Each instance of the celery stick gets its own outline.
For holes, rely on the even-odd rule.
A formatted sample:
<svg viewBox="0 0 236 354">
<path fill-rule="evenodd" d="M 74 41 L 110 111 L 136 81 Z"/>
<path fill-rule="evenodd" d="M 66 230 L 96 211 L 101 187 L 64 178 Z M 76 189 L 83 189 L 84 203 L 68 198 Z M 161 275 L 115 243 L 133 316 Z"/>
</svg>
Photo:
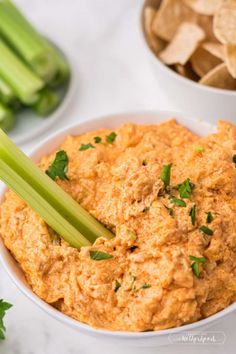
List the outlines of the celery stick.
<svg viewBox="0 0 236 354">
<path fill-rule="evenodd" d="M 57 70 L 56 74 L 52 80 L 51 79 L 50 86 L 53 87 L 57 87 L 61 85 L 67 81 L 69 79 L 70 75 L 70 70 L 69 65 L 65 58 L 63 56 L 47 39 L 44 40 L 45 46 L 51 53 L 57 65 Z"/>
<path fill-rule="evenodd" d="M 50 203 L 38 193 L 36 189 L 31 186 L 2 159 L 0 159 L 0 179 L 5 183 L 20 197 L 37 213 L 38 213 L 47 224 L 62 237 L 72 246 L 76 248 L 79 248 L 83 246 L 89 246 L 90 242 L 63 217 Z"/>
<path fill-rule="evenodd" d="M 0 159 L 4 161 L 13 170 L 44 198 L 60 214 L 64 216 L 66 220 L 84 235 L 90 242 L 94 242 L 98 236 L 103 236 L 109 239 L 113 237 L 113 234 L 94 218 L 74 200 L 62 189 L 42 171 L 18 148 L 14 145 L 4 132 L 0 130 Z"/>
<path fill-rule="evenodd" d="M 17 98 L 13 90 L 12 89 L 2 77 L 0 77 L 0 101 L 8 106 L 9 108 L 15 110 L 13 111 L 18 111 L 21 106 L 21 104 L 19 100 Z"/>
<path fill-rule="evenodd" d="M 27 20 L 15 5 L 8 0 L 0 0 L 0 33 L 20 55 L 43 80 L 47 82 L 51 81 L 55 75 L 57 70 L 57 65 L 50 50 L 47 50 L 44 44 L 44 40 L 36 30 Z"/>
<path fill-rule="evenodd" d="M 70 75 L 70 69 L 68 64 L 64 58 L 57 53 L 55 53 L 55 57 L 54 58 L 57 63 L 58 70 L 54 78 L 51 80 L 50 85 L 53 87 L 57 87 L 63 84 L 69 79 Z"/>
<path fill-rule="evenodd" d="M 53 91 L 46 88 L 39 93 L 39 98 L 37 102 L 33 105 L 31 107 L 34 112 L 38 115 L 42 116 L 46 116 L 53 112 L 59 104 L 60 102 L 59 98 Z"/>
<path fill-rule="evenodd" d="M 0 102 L 0 128 L 4 130 L 5 131 L 10 131 L 12 128 L 14 124 L 14 118 L 11 110 L 4 105 L 4 104 Z"/>
<path fill-rule="evenodd" d="M 44 84 L 42 80 L 35 75 L 24 63 L 20 61 L 16 55 L 6 46 L 4 42 L 0 38 L 0 74 L 3 78 L 12 88 L 16 95 L 24 104 L 29 105 L 33 104 L 39 98 L 38 91 L 43 88 Z"/>
<path fill-rule="evenodd" d="M 4 79 L 0 77 L 0 98 L 3 103 L 8 104 L 15 100 L 16 98 L 16 97 L 13 90 L 12 89 L 6 82 Z"/>
</svg>

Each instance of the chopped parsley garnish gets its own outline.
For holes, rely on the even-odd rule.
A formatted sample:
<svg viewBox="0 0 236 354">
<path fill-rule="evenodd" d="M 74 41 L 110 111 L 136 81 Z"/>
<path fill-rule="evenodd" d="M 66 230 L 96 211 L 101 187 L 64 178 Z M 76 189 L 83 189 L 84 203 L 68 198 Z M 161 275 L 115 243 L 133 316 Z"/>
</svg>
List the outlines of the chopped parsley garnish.
<svg viewBox="0 0 236 354">
<path fill-rule="evenodd" d="M 204 257 L 196 257 L 191 255 L 189 256 L 190 260 L 191 260 L 195 262 L 201 263 L 205 263 L 206 262 L 206 258 Z"/>
<path fill-rule="evenodd" d="M 80 149 L 79 147 L 79 151 L 83 151 L 87 150 L 91 148 L 96 148 L 90 143 L 86 144 L 81 144 Z"/>
<path fill-rule="evenodd" d="M 170 180 L 171 170 L 172 164 L 167 164 L 169 165 L 164 165 L 162 168 L 161 174 L 160 177 L 162 181 L 164 184 L 165 188 L 170 185 Z"/>
<path fill-rule="evenodd" d="M 212 213 L 210 212 L 205 213 L 207 214 L 206 219 L 206 223 L 210 224 L 213 220 L 214 218 Z"/>
<path fill-rule="evenodd" d="M 56 178 L 57 177 L 61 179 L 62 180 L 68 180 L 68 178 L 66 174 L 68 169 L 68 158 L 67 153 L 63 150 L 61 150 L 56 153 L 56 156 L 54 160 L 47 170 L 46 169 L 46 173 L 51 179 L 55 180 Z"/>
<path fill-rule="evenodd" d="M 146 283 L 144 283 L 141 287 L 140 289 L 146 289 L 151 287 L 151 285 Z"/>
<path fill-rule="evenodd" d="M 232 160 L 236 165 L 236 154 L 234 155 L 233 156 Z"/>
<path fill-rule="evenodd" d="M 194 205 L 190 210 L 189 216 L 191 217 L 191 221 L 193 226 L 195 225 L 196 215 L 196 205 Z"/>
<path fill-rule="evenodd" d="M 199 264 L 204 263 L 208 260 L 204 257 L 201 257 L 189 256 L 190 260 L 194 262 L 192 263 L 191 267 L 193 271 L 193 272 L 198 279 L 200 276 L 201 271 L 200 273 L 200 271 Z"/>
<path fill-rule="evenodd" d="M 201 152 L 205 151 L 205 148 L 203 146 L 197 145 L 199 146 L 195 146 L 195 150 Z"/>
<path fill-rule="evenodd" d="M 107 137 L 106 135 L 106 142 L 111 144 L 112 143 L 114 142 L 117 136 L 118 135 L 114 132 L 110 133 Z"/>
<path fill-rule="evenodd" d="M 185 201 L 182 200 L 175 197 L 174 197 L 170 199 L 171 203 L 175 204 L 176 206 L 185 207 L 186 207 L 186 205 Z"/>
<path fill-rule="evenodd" d="M 5 334 L 6 328 L 5 328 L 3 320 L 7 310 L 9 310 L 12 306 L 11 304 L 6 302 L 2 299 L 0 299 L 0 340 L 4 340 L 5 338 Z"/>
<path fill-rule="evenodd" d="M 114 290 L 116 293 L 121 286 L 121 283 L 117 280 L 115 280 L 115 286 Z"/>
<path fill-rule="evenodd" d="M 202 225 L 204 226 L 202 226 L 198 229 L 205 234 L 209 235 L 210 236 L 214 235 L 213 234 L 213 230 L 212 230 L 206 226 Z"/>
<path fill-rule="evenodd" d="M 178 186 L 178 188 L 179 194 L 181 198 L 185 198 L 189 199 L 193 190 L 194 186 L 194 184 L 190 182 L 190 180 L 188 177 L 183 183 Z"/>
<path fill-rule="evenodd" d="M 97 261 L 110 259 L 113 258 L 113 255 L 100 251 L 90 251 L 90 258 Z"/>
<path fill-rule="evenodd" d="M 151 287 L 152 286 L 146 283 L 143 284 L 143 285 L 139 287 L 133 286 L 132 289 L 134 293 L 136 293 L 142 289 L 147 289 Z"/>
<path fill-rule="evenodd" d="M 102 140 L 102 138 L 98 136 L 94 137 L 94 143 L 97 144 L 101 142 Z"/>
</svg>

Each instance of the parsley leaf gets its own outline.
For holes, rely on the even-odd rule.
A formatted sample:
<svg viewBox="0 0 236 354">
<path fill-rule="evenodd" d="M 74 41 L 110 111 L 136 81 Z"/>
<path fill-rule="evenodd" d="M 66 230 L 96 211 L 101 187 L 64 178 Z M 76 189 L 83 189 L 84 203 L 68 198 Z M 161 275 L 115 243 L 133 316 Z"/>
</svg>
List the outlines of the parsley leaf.
<svg viewBox="0 0 236 354">
<path fill-rule="evenodd" d="M 11 304 L 6 302 L 2 299 L 0 299 L 0 340 L 4 340 L 5 338 L 5 333 L 3 333 L 7 330 L 6 329 L 4 325 L 3 319 L 5 315 L 7 310 L 9 310 L 12 306 Z"/>
<path fill-rule="evenodd" d="M 108 259 L 113 258 L 113 255 L 100 251 L 90 251 L 90 258 L 97 261 L 104 260 Z"/>
<path fill-rule="evenodd" d="M 118 135 L 114 132 L 110 133 L 107 137 L 106 135 L 106 142 L 111 144 L 112 143 L 114 142 L 117 136 Z"/>
<path fill-rule="evenodd" d="M 116 293 L 121 286 L 121 283 L 117 280 L 115 280 L 115 288 L 114 290 Z"/>
<path fill-rule="evenodd" d="M 191 217 L 191 221 L 193 226 L 195 225 L 196 215 L 196 205 L 194 205 L 191 209 L 189 215 Z"/>
<path fill-rule="evenodd" d="M 189 256 L 190 260 L 191 260 L 195 262 L 201 263 L 205 263 L 206 262 L 206 258 L 204 257 L 196 257 L 191 255 Z"/>
<path fill-rule="evenodd" d="M 192 263 L 191 267 L 193 272 L 198 279 L 200 276 L 200 274 L 199 263 L 195 262 L 193 263 Z"/>
<path fill-rule="evenodd" d="M 63 150 L 61 150 L 56 153 L 56 156 L 54 160 L 47 170 L 46 169 L 46 173 L 51 179 L 55 180 L 57 176 L 58 177 L 62 180 L 68 180 L 68 178 L 66 174 L 68 169 L 68 158 L 67 153 Z"/>
<path fill-rule="evenodd" d="M 232 160 L 236 165 L 236 154 L 234 155 L 233 156 Z"/>
<path fill-rule="evenodd" d="M 193 272 L 198 279 L 200 276 L 200 272 L 201 274 L 199 266 L 200 263 L 204 263 L 208 260 L 204 257 L 201 257 L 189 256 L 190 260 L 194 262 L 192 263 L 191 267 L 193 271 Z"/>
<path fill-rule="evenodd" d="M 90 143 L 86 144 L 81 144 L 79 151 L 83 151 L 87 150 L 91 148 L 96 148 Z"/>
<path fill-rule="evenodd" d="M 204 226 L 202 226 L 198 229 L 205 234 L 209 235 L 210 236 L 214 235 L 213 234 L 213 230 L 212 230 L 206 226 L 202 225 Z"/>
<path fill-rule="evenodd" d="M 175 204 L 176 206 L 185 207 L 186 207 L 186 205 L 185 201 L 182 200 L 175 197 L 174 197 L 170 199 L 171 203 Z"/>
<path fill-rule="evenodd" d="M 179 194 L 181 198 L 185 198 L 189 199 L 194 187 L 194 184 L 190 182 L 190 180 L 188 177 L 183 183 L 178 186 L 178 188 Z"/>
<path fill-rule="evenodd" d="M 170 183 L 170 177 L 172 164 L 167 164 L 169 165 L 164 165 L 162 168 L 161 174 L 160 177 L 163 183 L 164 183 L 165 189 Z"/>
<path fill-rule="evenodd" d="M 151 287 L 151 285 L 150 284 L 144 283 L 141 287 L 141 289 L 146 289 Z"/>
<path fill-rule="evenodd" d="M 213 219 L 213 214 L 210 212 L 205 213 L 207 214 L 206 220 L 206 224 L 207 222 L 208 224 L 212 222 L 214 218 Z"/>
<path fill-rule="evenodd" d="M 98 136 L 94 137 L 94 143 L 97 144 L 101 142 L 102 140 L 102 138 Z"/>
</svg>

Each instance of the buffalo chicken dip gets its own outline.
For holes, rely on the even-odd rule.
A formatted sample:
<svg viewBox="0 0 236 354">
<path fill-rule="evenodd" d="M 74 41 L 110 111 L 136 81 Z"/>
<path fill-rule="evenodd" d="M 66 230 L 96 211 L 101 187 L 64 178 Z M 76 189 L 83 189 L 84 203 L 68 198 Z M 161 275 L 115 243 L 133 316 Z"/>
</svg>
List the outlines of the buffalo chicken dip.
<svg viewBox="0 0 236 354">
<path fill-rule="evenodd" d="M 236 127 L 229 123 L 221 121 L 218 125 L 218 132 L 202 139 L 172 119 L 161 124 L 142 126 L 127 123 L 115 130 L 102 129 L 79 136 L 69 136 L 54 154 L 42 158 L 39 166 L 92 215 L 115 234 L 111 241 L 101 236 L 91 247 L 82 247 L 80 251 L 72 247 L 64 241 L 24 202 L 11 191 L 7 192 L 1 208 L 1 234 L 5 244 L 21 267 L 33 291 L 42 299 L 67 315 L 94 327 L 116 331 L 137 331 L 158 330 L 179 326 L 205 318 L 223 309 L 234 301 L 236 296 Z"/>
</svg>

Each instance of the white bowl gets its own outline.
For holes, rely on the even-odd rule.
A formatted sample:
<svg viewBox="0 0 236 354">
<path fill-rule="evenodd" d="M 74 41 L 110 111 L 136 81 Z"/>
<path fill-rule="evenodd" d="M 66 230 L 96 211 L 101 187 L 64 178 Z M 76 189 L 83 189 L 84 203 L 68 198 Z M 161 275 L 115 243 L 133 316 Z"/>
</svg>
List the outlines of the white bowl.
<svg viewBox="0 0 236 354">
<path fill-rule="evenodd" d="M 162 63 L 156 56 L 150 48 L 147 42 L 145 35 L 143 23 L 144 18 L 143 14 L 145 6 L 150 5 L 154 6 L 159 0 L 145 0 L 141 8 L 140 15 L 140 32 L 143 48 L 146 52 L 150 60 L 154 75 L 163 91 L 167 94 L 170 101 L 174 103 L 176 109 L 189 114 L 209 121 L 215 123 L 220 119 L 224 119 L 236 123 L 236 91 L 232 91 L 205 86 L 197 83 L 180 75 Z"/>
<path fill-rule="evenodd" d="M 108 341 L 115 342 L 120 344 L 140 346 L 156 346 L 170 344 L 170 336 L 175 334 L 197 330 L 201 330 L 211 325 L 228 314 L 236 310 L 236 302 L 225 309 L 210 317 L 202 320 L 195 323 L 176 328 L 158 331 L 138 333 L 126 332 L 113 332 L 105 330 L 101 330 L 95 329 L 87 325 L 75 320 L 60 312 L 42 300 L 34 294 L 25 280 L 23 273 L 17 263 L 5 246 L 0 238 L 0 259 L 5 269 L 16 286 L 30 299 L 46 312 L 54 318 L 82 333 Z M 55 133 L 45 140 L 35 149 L 31 155 L 32 159 L 37 162 L 43 156 L 52 153 L 64 140 L 67 135 L 77 135 L 104 127 L 112 129 L 126 122 L 132 122 L 140 124 L 155 124 L 165 120 L 171 117 L 176 117 L 178 121 L 199 135 L 206 135 L 216 130 L 214 126 L 201 120 L 189 119 L 186 115 L 170 112 L 159 111 L 155 112 L 150 112 L 128 113 L 107 116 L 102 118 L 94 119 L 65 128 Z M 0 203 L 4 200 L 5 187 L 0 194 Z"/>
</svg>

